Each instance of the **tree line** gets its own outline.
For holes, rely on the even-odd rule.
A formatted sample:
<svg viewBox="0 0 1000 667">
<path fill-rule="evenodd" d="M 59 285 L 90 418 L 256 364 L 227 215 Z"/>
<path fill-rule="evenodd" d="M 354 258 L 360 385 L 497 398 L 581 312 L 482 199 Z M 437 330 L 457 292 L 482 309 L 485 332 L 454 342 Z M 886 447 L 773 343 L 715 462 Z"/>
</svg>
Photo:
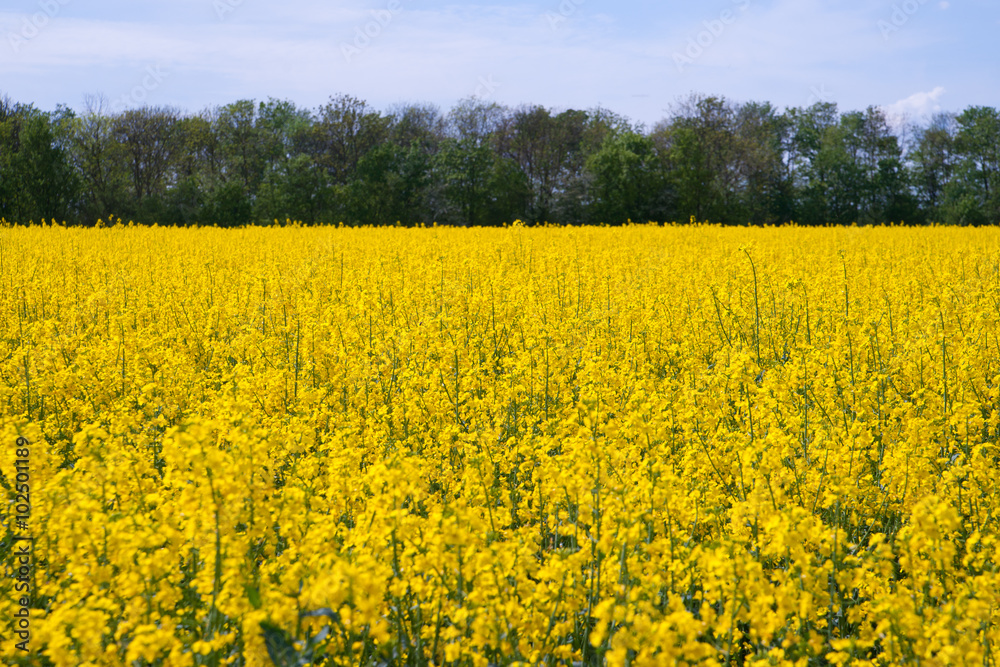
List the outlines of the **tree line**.
<svg viewBox="0 0 1000 667">
<path fill-rule="evenodd" d="M 383 112 L 350 95 L 337 95 L 315 110 L 282 100 L 242 100 L 195 114 L 157 105 L 115 111 L 101 98 L 89 98 L 84 113 L 61 106 L 51 113 L 0 96 L 0 217 L 16 223 L 49 219 L 87 225 L 112 216 L 161 225 L 214 224 L 224 226 L 294 220 L 305 223 L 498 225 L 515 220 L 569 224 L 704 220 L 728 224 L 840 224 L 895 223 L 995 224 L 1000 222 L 1000 114 L 994 107 L 972 106 L 959 113 L 941 113 L 923 125 L 894 126 L 881 108 L 842 112 L 831 101 L 781 110 L 766 102 L 736 102 L 719 96 L 693 95 L 677 102 L 664 119 L 649 129 L 607 109 L 557 110 L 533 104 L 512 108 L 479 98 L 466 98 L 445 113 L 433 105 L 404 104 Z"/>
</svg>

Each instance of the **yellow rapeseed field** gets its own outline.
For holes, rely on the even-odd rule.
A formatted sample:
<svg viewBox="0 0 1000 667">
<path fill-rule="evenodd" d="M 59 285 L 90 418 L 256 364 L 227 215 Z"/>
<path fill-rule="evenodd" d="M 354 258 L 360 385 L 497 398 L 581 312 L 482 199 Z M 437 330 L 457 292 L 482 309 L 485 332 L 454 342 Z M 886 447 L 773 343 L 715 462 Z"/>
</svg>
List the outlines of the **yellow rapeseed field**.
<svg viewBox="0 0 1000 667">
<path fill-rule="evenodd" d="M 628 227 L 620 228 L 528 228 L 517 224 L 503 229 L 300 228 L 178 229 L 117 225 L 94 229 L 8 226 L 0 229 L 0 440 L 4 510 L 0 661 L 28 665 L 470 665 L 993 665 L 1000 661 L 1000 575 L 997 564 L 1000 511 L 1000 233 L 997 229 Z M 16 634 L 23 583 L 30 586 L 30 640 L 19 648 Z M 21 479 L 30 490 L 30 514 L 17 520 Z M 17 548 L 32 537 L 30 565 L 21 570 Z"/>
</svg>

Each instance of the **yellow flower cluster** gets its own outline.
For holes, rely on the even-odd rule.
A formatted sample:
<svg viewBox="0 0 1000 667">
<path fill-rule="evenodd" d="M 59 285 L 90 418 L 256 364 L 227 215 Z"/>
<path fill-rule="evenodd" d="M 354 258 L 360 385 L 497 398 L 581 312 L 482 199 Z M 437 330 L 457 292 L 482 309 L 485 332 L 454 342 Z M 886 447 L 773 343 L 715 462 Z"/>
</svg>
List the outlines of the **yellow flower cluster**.
<svg viewBox="0 0 1000 667">
<path fill-rule="evenodd" d="M 0 660 L 13 664 L 96 665 L 335 665 L 984 665 L 1000 660 L 1000 574 L 997 569 L 1000 510 L 1000 232 L 994 229 L 627 227 L 622 228 L 382 229 L 313 228 L 169 229 L 117 225 L 89 230 L 52 226 L 0 229 L 0 436 L 6 518 L 14 513 L 14 443 L 19 435 L 31 441 L 33 584 L 30 657 L 4 640 Z M 16 599 L 8 538 L 0 587 L 0 621 L 14 618 Z"/>
</svg>

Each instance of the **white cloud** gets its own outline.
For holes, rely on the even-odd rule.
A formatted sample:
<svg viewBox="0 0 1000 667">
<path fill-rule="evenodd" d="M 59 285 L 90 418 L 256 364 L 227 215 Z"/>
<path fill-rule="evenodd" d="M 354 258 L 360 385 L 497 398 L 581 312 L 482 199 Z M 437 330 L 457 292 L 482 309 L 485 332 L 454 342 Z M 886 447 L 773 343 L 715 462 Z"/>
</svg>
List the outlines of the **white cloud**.
<svg viewBox="0 0 1000 667">
<path fill-rule="evenodd" d="M 926 120 L 936 113 L 942 110 L 939 101 L 946 91 L 944 87 L 938 86 L 927 92 L 918 92 L 906 98 L 886 106 L 885 111 L 890 122 L 894 125 L 901 125 L 910 120 Z"/>
<path fill-rule="evenodd" d="M 736 11 L 737 18 L 704 49 L 704 53 L 676 79 L 687 89 L 724 92 L 737 99 L 768 99 L 782 106 L 805 106 L 818 100 L 817 90 L 824 91 L 822 99 L 836 102 L 846 108 L 864 108 L 885 93 L 886 72 L 900 52 L 926 50 L 938 37 L 916 27 L 899 33 L 889 45 L 881 37 L 877 25 L 885 10 L 882 3 L 832 3 L 819 0 L 776 0 L 768 3 L 754 3 L 744 11 Z M 669 44 L 668 53 L 681 52 L 705 27 L 700 21 L 674 31 L 664 41 Z"/>
<path fill-rule="evenodd" d="M 45 71 L 49 89 L 58 88 L 60 101 L 78 105 L 84 93 L 101 92 L 115 100 L 141 83 L 149 65 L 160 67 L 167 75 L 161 86 L 147 97 L 150 103 L 174 103 L 191 110 L 246 97 L 279 96 L 309 107 L 321 104 L 332 94 L 344 92 L 366 99 L 379 109 L 398 101 L 428 100 L 446 107 L 485 88 L 499 101 L 509 104 L 536 103 L 548 106 L 586 108 L 601 103 L 626 113 L 632 92 L 644 92 L 657 66 L 608 36 L 606 16 L 587 13 L 581 8 L 553 30 L 543 14 L 528 6 L 451 5 L 439 10 L 415 9 L 403 1 L 397 11 L 346 8 L 315 13 L 307 23 L 281 14 L 291 9 L 252 9 L 247 2 L 220 20 L 209 11 L 198 24 L 70 18 L 52 22 L 14 58 L 0 57 L 0 75 L 28 91 Z M 0 12 L 0 29 L 16 25 L 17 16 Z M 293 2 L 298 11 L 312 0 Z"/>
<path fill-rule="evenodd" d="M 950 2 L 946 0 L 939 3 L 939 7 L 943 10 L 947 10 L 950 6 Z"/>
<path fill-rule="evenodd" d="M 496 83 L 491 97 L 505 104 L 535 103 L 558 108 L 604 106 L 652 125 L 675 100 L 691 92 L 725 95 L 733 100 L 768 100 L 779 106 L 804 106 L 821 98 L 837 102 L 844 111 L 905 98 L 889 106 L 904 114 L 932 113 L 943 91 L 906 95 L 929 86 L 928 81 L 949 81 L 949 104 L 965 104 L 970 93 L 996 89 L 988 57 L 966 58 L 959 69 L 955 44 L 976 44 L 975 39 L 958 42 L 945 13 L 935 21 L 912 20 L 885 41 L 877 24 L 888 17 L 885 0 L 831 3 L 820 0 L 725 0 L 712 7 L 628 9 L 626 3 L 598 8 L 585 0 L 487 0 L 490 4 L 400 0 L 285 0 L 280 3 L 253 3 L 240 0 L 149 0 L 144 3 L 110 0 L 104 3 L 70 3 L 15 51 L 7 38 L 24 30 L 25 15 L 0 10 L 0 91 L 49 109 L 62 102 L 78 107 L 85 93 L 102 92 L 114 100 L 142 86 L 151 66 L 164 73 L 162 84 L 148 91 L 147 101 L 194 110 L 243 98 L 276 96 L 313 108 L 340 91 L 360 97 L 379 109 L 400 101 L 428 101 L 446 108 L 483 87 L 483 80 Z M 697 52 L 680 72 L 674 55 Z M 216 1 L 233 8 L 220 19 L 213 7 Z M 930 9 L 942 3 L 920 1 Z"/>
</svg>

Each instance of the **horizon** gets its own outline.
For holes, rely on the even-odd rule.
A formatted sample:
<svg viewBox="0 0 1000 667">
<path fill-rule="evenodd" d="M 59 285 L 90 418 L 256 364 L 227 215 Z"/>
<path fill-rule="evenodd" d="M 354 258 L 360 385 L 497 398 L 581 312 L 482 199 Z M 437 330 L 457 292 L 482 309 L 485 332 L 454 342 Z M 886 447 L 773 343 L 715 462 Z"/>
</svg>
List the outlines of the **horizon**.
<svg viewBox="0 0 1000 667">
<path fill-rule="evenodd" d="M 11 102 L 29 104 L 42 113 L 51 113 L 65 107 L 77 114 L 84 114 L 91 110 L 98 113 L 112 115 L 132 109 L 145 108 L 165 108 L 185 118 L 218 110 L 238 102 L 247 101 L 259 106 L 271 101 L 292 103 L 298 109 L 317 114 L 323 106 L 342 95 L 358 99 L 383 116 L 389 117 L 400 107 L 431 105 L 445 118 L 450 110 L 466 100 L 484 100 L 481 96 L 474 95 L 454 101 L 448 106 L 417 100 L 401 100 L 383 107 L 374 106 L 369 100 L 355 96 L 349 91 L 334 91 L 326 99 L 314 106 L 301 105 L 297 100 L 267 95 L 261 97 L 236 99 L 195 109 L 167 102 L 155 103 L 148 102 L 124 107 L 118 100 L 103 98 L 104 105 L 94 109 L 87 109 L 90 101 L 99 102 L 103 94 L 99 93 L 86 96 L 82 104 L 75 106 L 60 102 L 49 108 L 44 108 L 14 97 L 0 88 L 0 97 L 7 96 Z M 863 112 L 869 107 L 883 111 L 887 121 L 894 133 L 899 133 L 909 126 L 925 126 L 941 115 L 957 116 L 969 108 L 979 106 L 1000 108 L 1000 106 L 971 104 L 963 108 L 953 109 L 937 108 L 927 115 L 916 117 L 908 113 L 894 113 L 891 106 L 872 104 L 848 108 L 830 100 L 817 99 L 811 104 L 796 107 L 776 105 L 770 100 L 758 98 L 738 99 L 703 91 L 694 91 L 677 97 L 670 103 L 680 105 L 691 99 L 703 99 L 714 98 L 738 105 L 753 103 L 770 103 L 779 114 L 795 109 L 807 108 L 815 103 L 830 102 L 836 105 L 837 113 Z M 500 107 L 512 111 L 525 107 L 542 107 L 555 114 L 567 111 L 609 111 L 620 116 L 646 133 L 654 131 L 657 124 L 675 118 L 678 112 L 666 107 L 662 116 L 656 122 L 650 123 L 635 119 L 608 106 L 594 105 L 588 107 L 550 106 L 527 101 L 516 105 L 507 105 L 501 102 L 496 102 Z"/>
<path fill-rule="evenodd" d="M 726 0 L 698 6 L 663 7 L 650 2 L 616 4 L 599 0 L 573 0 L 463 5 L 427 1 L 415 7 L 405 0 L 345 3 L 335 8 L 310 0 L 293 0 L 276 7 L 245 0 L 186 0 L 135 5 L 119 0 L 96 7 L 68 0 L 16 0 L 12 11 L 0 12 L 0 93 L 47 111 L 60 105 L 82 112 L 87 95 L 102 95 L 119 108 L 169 105 L 188 115 L 244 99 L 290 101 L 302 108 L 316 109 L 337 93 L 353 96 L 384 112 L 401 103 L 431 104 L 444 111 L 472 95 L 504 106 L 537 105 L 556 110 L 605 108 L 649 128 L 671 115 L 671 106 L 695 92 L 739 102 L 767 101 L 779 109 L 805 107 L 819 101 L 835 102 L 841 111 L 881 107 L 894 122 L 924 123 L 938 112 L 958 112 L 971 106 L 1000 106 L 1000 76 L 990 64 L 990 42 L 1000 21 L 1000 9 L 983 1 L 955 3 L 920 0 L 863 3 Z"/>
</svg>

